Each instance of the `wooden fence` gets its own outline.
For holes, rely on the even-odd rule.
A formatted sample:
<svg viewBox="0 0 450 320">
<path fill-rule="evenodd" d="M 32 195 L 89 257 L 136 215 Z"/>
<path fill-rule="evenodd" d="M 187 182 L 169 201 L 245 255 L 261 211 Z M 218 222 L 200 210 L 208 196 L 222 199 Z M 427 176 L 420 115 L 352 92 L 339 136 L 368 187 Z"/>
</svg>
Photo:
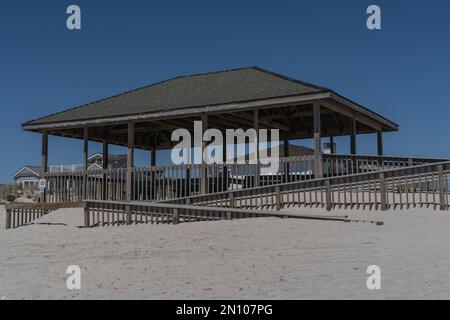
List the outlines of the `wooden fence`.
<svg viewBox="0 0 450 320">
<path fill-rule="evenodd" d="M 393 168 L 400 168 L 427 163 L 434 163 L 442 160 L 436 159 L 343 155 L 329 155 L 279 158 L 279 168 L 275 170 L 257 164 L 223 164 L 201 165 L 181 165 L 143 168 L 117 169 L 71 172 L 55 172 L 46 174 L 46 202 L 54 203 L 63 202 L 77 202 L 85 200 L 129 201 L 157 201 L 198 195 L 218 193 L 286 183 L 298 182 L 312 180 L 323 177 L 333 177 L 378 171 Z"/>
<path fill-rule="evenodd" d="M 141 202 L 86 201 L 81 203 L 61 203 L 57 204 L 41 203 L 18 203 L 7 205 L 6 212 L 6 229 L 11 229 L 30 224 L 47 214 L 58 209 L 69 208 L 84 208 L 84 227 L 115 226 L 135 224 L 175 224 L 191 222 L 226 220 L 261 217 L 272 217 L 306 219 L 337 221 L 349 221 L 346 216 L 303 215 L 287 213 L 283 214 L 267 211 L 216 207 L 214 208 L 195 206 Z"/>
<path fill-rule="evenodd" d="M 403 209 L 420 206 L 438 208 L 442 210 L 449 210 L 448 174 L 450 170 L 450 162 L 423 165 L 343 176 L 332 177 L 239 190 L 167 200 L 162 203 L 185 204 L 212 207 L 276 210 L 288 207 L 323 207 L 329 210 L 336 208 L 357 208 L 377 210 L 398 209 Z"/>
<path fill-rule="evenodd" d="M 10 229 L 15 228 L 32 223 L 34 221 L 46 215 L 50 212 L 63 208 L 77 208 L 84 207 L 84 203 L 77 203 L 71 202 L 73 203 L 14 203 L 5 205 L 6 213 L 6 221 L 5 225 L 6 229 Z"/>
</svg>

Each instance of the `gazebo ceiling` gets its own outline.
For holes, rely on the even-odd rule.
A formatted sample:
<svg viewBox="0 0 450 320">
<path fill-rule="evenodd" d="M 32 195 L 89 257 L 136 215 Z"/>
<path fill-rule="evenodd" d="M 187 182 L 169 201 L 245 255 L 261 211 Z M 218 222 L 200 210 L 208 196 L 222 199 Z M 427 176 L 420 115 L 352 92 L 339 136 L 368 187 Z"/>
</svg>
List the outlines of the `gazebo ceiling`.
<svg viewBox="0 0 450 320">
<path fill-rule="evenodd" d="M 312 104 L 317 101 L 321 106 L 321 136 L 337 136 L 350 134 L 353 119 L 357 120 L 357 133 L 362 134 L 383 131 L 398 131 L 398 125 L 368 109 L 345 98 L 328 89 L 293 79 L 258 68 L 248 68 L 176 78 L 58 113 L 27 122 L 22 125 L 24 131 L 45 132 L 54 135 L 83 139 L 85 127 L 89 127 L 89 140 L 127 146 L 127 124 L 131 121 L 135 123 L 135 144 L 137 148 L 147 149 L 154 147 L 160 148 L 171 148 L 170 137 L 172 130 L 179 128 L 192 129 L 194 120 L 199 120 L 202 114 L 208 114 L 208 126 L 222 130 L 239 128 L 246 129 L 254 126 L 253 110 L 259 109 L 259 128 L 279 129 L 281 135 L 293 139 L 312 138 L 314 126 Z"/>
</svg>

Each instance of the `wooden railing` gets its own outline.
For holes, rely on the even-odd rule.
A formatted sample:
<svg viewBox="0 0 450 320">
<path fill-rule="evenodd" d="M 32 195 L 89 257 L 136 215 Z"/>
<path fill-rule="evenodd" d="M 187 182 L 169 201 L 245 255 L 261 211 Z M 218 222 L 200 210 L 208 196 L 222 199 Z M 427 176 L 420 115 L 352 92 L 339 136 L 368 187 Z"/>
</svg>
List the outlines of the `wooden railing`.
<svg viewBox="0 0 450 320">
<path fill-rule="evenodd" d="M 132 168 L 130 172 L 125 169 L 114 169 L 90 171 L 47 173 L 45 177 L 47 185 L 45 197 L 45 201 L 50 203 L 67 202 L 77 202 L 85 200 L 128 201 L 157 201 L 205 194 L 209 194 L 253 188 L 263 186 L 312 180 L 323 177 L 333 177 L 384 170 L 390 168 L 399 168 L 418 165 L 424 163 L 434 163 L 441 160 L 435 159 L 342 155 L 329 155 L 325 155 L 282 158 L 279 161 L 279 169 L 275 171 L 255 164 L 235 164 L 185 165 L 142 168 Z M 129 177 L 131 183 L 127 185 Z"/>
<path fill-rule="evenodd" d="M 261 217 L 274 217 L 321 220 L 340 221 L 349 221 L 346 216 L 305 215 L 290 213 L 279 214 L 281 213 L 259 210 L 251 210 L 231 208 L 193 206 L 189 205 L 166 204 L 153 202 L 119 202 L 97 201 L 86 201 L 84 209 L 84 227 L 113 226 L 135 224 L 176 224 L 189 222 L 208 221 L 226 220 Z"/>
<path fill-rule="evenodd" d="M 10 229 L 15 228 L 32 223 L 32 222 L 53 211 L 64 208 L 79 208 L 85 205 L 82 203 L 77 203 L 74 202 L 70 203 L 14 203 L 5 205 L 6 213 L 6 221 L 5 225 L 6 229 Z"/>
<path fill-rule="evenodd" d="M 367 155 L 334 154 L 323 154 L 323 172 L 325 177 L 330 177 L 348 175 L 378 171 L 390 169 L 401 168 L 441 162 L 449 161 L 450 159 L 423 158 L 413 157 L 377 156 Z"/>
<path fill-rule="evenodd" d="M 278 171 L 272 172 L 264 167 L 253 164 L 245 164 L 179 165 L 143 168 L 132 168 L 128 175 L 127 169 L 112 169 L 91 171 L 67 172 L 53 172 L 45 175 L 47 185 L 45 199 L 50 203 L 79 201 L 86 200 L 131 201 L 151 201 L 178 198 L 193 195 L 204 194 L 248 188 L 264 185 L 270 185 L 287 181 L 297 181 L 314 179 L 314 156 L 305 156 L 303 157 L 293 157 L 280 159 Z M 127 194 L 127 178 L 131 176 L 131 198 Z"/>
<path fill-rule="evenodd" d="M 84 208 L 83 212 L 84 220 L 83 227 L 115 226 L 135 224 L 174 224 L 190 222 L 241 219 L 245 218 L 266 217 L 291 218 L 336 221 L 349 221 L 347 216 L 305 215 L 294 213 L 280 213 L 268 211 L 217 207 L 213 208 L 207 207 L 172 204 L 166 204 L 154 202 L 125 202 L 103 201 L 86 201 L 79 203 L 60 203 L 56 204 L 28 203 L 16 203 L 7 205 L 6 210 L 6 229 L 13 229 L 22 226 L 37 223 L 35 221 L 53 211 L 66 208 Z"/>
<path fill-rule="evenodd" d="M 296 182 L 203 195 L 194 196 L 164 201 L 164 203 L 198 205 L 209 207 L 242 208 L 246 209 L 277 210 L 288 207 L 323 207 L 329 210 L 336 208 L 356 208 L 381 210 L 394 209 L 404 209 L 418 206 L 444 210 L 449 210 L 448 174 L 450 170 L 450 162 L 439 163 L 365 173 L 344 176 L 330 177 L 306 181 Z"/>
</svg>

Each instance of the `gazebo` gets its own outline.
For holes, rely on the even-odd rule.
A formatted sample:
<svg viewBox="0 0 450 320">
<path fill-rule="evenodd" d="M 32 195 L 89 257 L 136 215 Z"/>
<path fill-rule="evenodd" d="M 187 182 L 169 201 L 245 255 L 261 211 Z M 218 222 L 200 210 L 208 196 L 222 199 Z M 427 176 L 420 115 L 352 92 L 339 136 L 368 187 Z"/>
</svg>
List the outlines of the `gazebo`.
<svg viewBox="0 0 450 320">
<path fill-rule="evenodd" d="M 185 128 L 193 132 L 193 121 L 201 121 L 203 129 L 214 128 L 224 131 L 228 129 L 278 129 L 285 146 L 289 146 L 289 140 L 314 138 L 314 178 L 322 178 L 328 169 L 324 167 L 321 145 L 322 138 L 329 138 L 329 142 L 332 146 L 336 136 L 349 136 L 351 155 L 357 155 L 357 134 L 377 134 L 377 156 L 383 156 L 383 132 L 397 131 L 399 126 L 392 121 L 330 89 L 287 77 L 258 67 L 251 67 L 238 69 L 179 77 L 150 85 L 54 114 L 45 116 L 22 124 L 24 130 L 42 134 L 42 158 L 41 169 L 43 176 L 48 176 L 48 135 L 79 139 L 84 140 L 84 175 L 87 171 L 89 148 L 89 140 L 103 143 L 104 169 L 108 169 L 108 148 L 110 144 L 128 147 L 127 169 L 120 181 L 125 181 L 126 200 L 132 200 L 142 184 L 142 192 L 149 187 L 147 181 L 148 173 L 140 177 L 134 167 L 134 148 L 150 151 L 149 168 L 155 167 L 156 151 L 173 148 L 174 144 L 170 138 L 172 131 L 178 128 Z M 105 170 L 102 183 L 102 199 L 108 192 L 105 184 L 110 174 Z M 184 187 L 177 184 L 177 188 L 191 189 L 191 183 Z M 199 179 L 207 179 L 202 168 Z M 207 192 L 207 187 L 201 187 L 199 192 Z M 184 178 L 188 175 L 191 169 L 187 167 Z M 285 149 L 284 156 L 289 158 L 289 152 Z M 154 179 L 156 171 L 149 178 Z M 254 186 L 260 183 L 256 178 Z M 87 189 L 85 180 L 83 188 Z M 83 198 L 87 194 L 83 190 Z M 218 188 L 211 188 L 212 192 Z"/>
</svg>

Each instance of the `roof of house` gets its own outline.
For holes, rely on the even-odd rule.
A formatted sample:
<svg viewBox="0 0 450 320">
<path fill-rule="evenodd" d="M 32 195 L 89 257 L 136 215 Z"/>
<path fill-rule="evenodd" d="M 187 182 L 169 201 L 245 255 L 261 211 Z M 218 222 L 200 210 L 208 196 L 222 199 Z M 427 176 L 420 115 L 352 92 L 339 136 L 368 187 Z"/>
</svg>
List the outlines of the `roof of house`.
<svg viewBox="0 0 450 320">
<path fill-rule="evenodd" d="M 310 148 L 289 143 L 289 157 L 296 157 L 301 156 L 314 155 L 314 150 Z M 278 157 L 284 157 L 284 144 L 282 141 L 279 145 L 271 147 L 268 156 L 269 158 L 275 156 L 274 152 L 278 147 Z M 254 153 L 249 153 L 251 154 L 241 155 L 239 157 L 235 157 L 236 161 L 240 160 L 251 159 L 254 155 Z M 266 148 L 261 148 L 260 152 L 268 149 Z"/>
<path fill-rule="evenodd" d="M 109 154 L 108 157 L 108 164 L 113 168 L 125 168 L 127 165 L 127 154 Z M 95 163 L 98 161 L 102 162 L 103 160 L 103 154 L 101 153 L 95 153 L 88 158 L 88 163 Z"/>
<path fill-rule="evenodd" d="M 26 177 L 32 177 L 39 178 L 40 176 L 40 172 L 41 168 L 39 166 L 27 165 L 23 167 L 15 172 L 11 177 L 12 179 L 16 179 Z"/>
<path fill-rule="evenodd" d="M 331 90 L 312 84 L 297 80 L 256 67 L 250 67 L 217 72 L 178 77 L 120 94 L 111 97 L 27 122 L 23 126 L 31 125 L 70 121 L 143 114 L 162 111 L 240 102 L 313 93 L 326 92 Z"/>
</svg>

